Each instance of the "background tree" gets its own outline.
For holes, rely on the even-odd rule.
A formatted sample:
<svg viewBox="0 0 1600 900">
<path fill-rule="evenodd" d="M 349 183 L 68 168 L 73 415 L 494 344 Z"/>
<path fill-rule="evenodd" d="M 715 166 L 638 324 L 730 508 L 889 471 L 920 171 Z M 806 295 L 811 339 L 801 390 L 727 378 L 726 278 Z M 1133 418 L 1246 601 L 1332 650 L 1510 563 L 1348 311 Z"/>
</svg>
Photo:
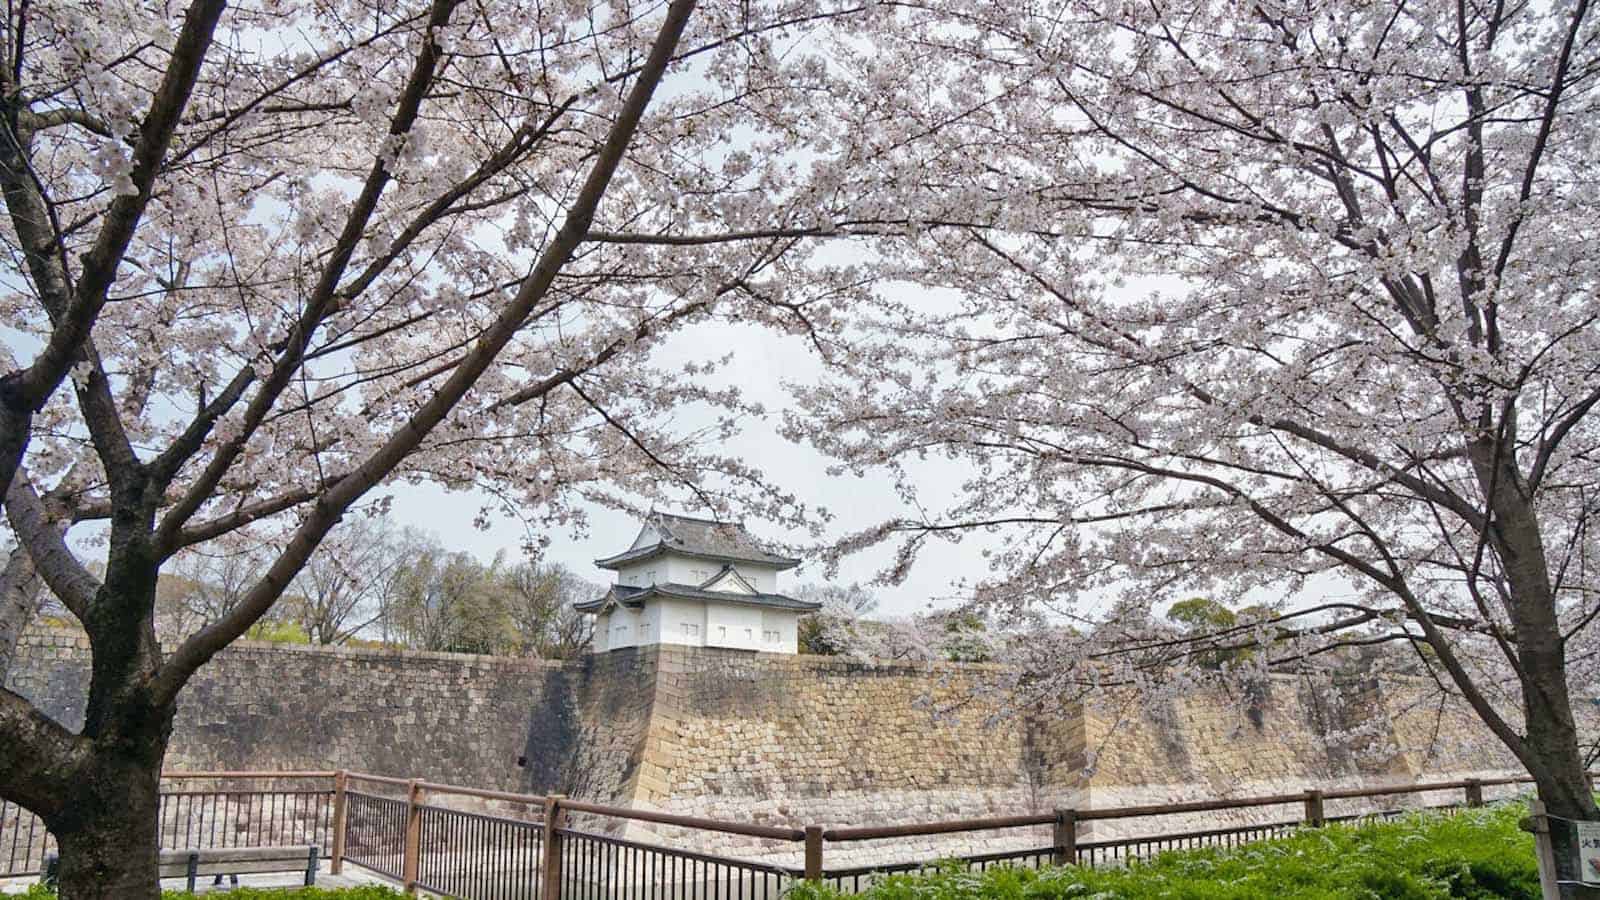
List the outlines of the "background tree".
<svg viewBox="0 0 1600 900">
<path fill-rule="evenodd" d="M 820 655 L 836 655 L 847 650 L 851 643 L 850 631 L 862 617 L 870 614 L 877 609 L 878 600 L 870 590 L 858 583 L 839 585 L 828 583 L 807 583 L 795 587 L 794 596 L 798 599 L 822 604 L 822 609 L 800 617 L 797 628 L 798 647 L 801 653 Z"/>
<path fill-rule="evenodd" d="M 398 532 L 384 519 L 359 517 L 340 525 L 323 541 L 296 578 L 287 606 L 310 642 L 322 645 L 341 644 L 384 619 L 398 590 L 402 571 L 414 543 Z"/>
<path fill-rule="evenodd" d="M 269 556 L 267 549 L 250 542 L 220 541 L 204 548 L 192 548 L 176 555 L 168 568 L 160 577 L 156 589 L 155 627 L 161 642 L 175 644 L 227 616 L 238 606 L 251 586 L 260 578 Z"/>
<path fill-rule="evenodd" d="M 500 569 L 499 589 L 503 592 L 509 630 L 507 651 L 518 655 L 550 659 L 566 659 L 576 657 L 587 650 L 593 639 L 594 617 L 576 611 L 573 604 L 591 599 L 604 592 L 603 588 L 580 577 L 562 565 L 524 562 Z"/>
<path fill-rule="evenodd" d="M 875 49 L 852 60 L 836 114 L 879 136 L 873 165 L 838 174 L 895 193 L 913 230 L 882 258 L 923 300 L 915 306 L 886 291 L 873 311 L 831 331 L 837 380 L 812 390 L 789 426 L 859 472 L 886 465 L 925 514 L 886 522 L 840 543 L 840 553 L 887 540 L 899 545 L 892 581 L 929 545 L 973 532 L 1001 535 L 993 574 L 973 594 L 998 620 L 1039 608 L 1080 627 L 1014 645 L 1047 697 L 1102 689 L 1109 684 L 1185 684 L 1176 674 L 1228 639 L 1264 646 L 1261 665 L 1308 668 L 1345 646 L 1430 647 L 1424 661 L 1526 767 L 1553 813 L 1578 820 L 1598 817 L 1583 765 L 1597 735 L 1578 729 L 1572 697 L 1594 695 L 1594 619 L 1600 612 L 1600 544 L 1596 542 L 1600 305 L 1596 297 L 1600 211 L 1592 187 L 1600 35 L 1589 3 L 1229 4 L 1016 4 L 953 0 L 904 12 Z M 1336 597 L 1176 643 L 1152 628 L 1149 609 L 1200 591 L 1232 605 L 1256 595 Z M 975 472 L 956 495 L 919 488 L 917 461 L 941 453 Z"/>
<path fill-rule="evenodd" d="M 1165 616 L 1183 632 L 1186 637 L 1202 637 L 1214 634 L 1226 634 L 1233 630 L 1239 621 L 1239 615 L 1224 605 L 1208 598 L 1195 597 L 1173 603 L 1166 611 Z M 1207 669 L 1219 669 L 1243 657 L 1249 652 L 1247 648 L 1227 648 L 1212 650 L 1202 650 L 1194 654 L 1195 663 Z"/>
<path fill-rule="evenodd" d="M 720 317 L 801 329 L 859 281 L 774 231 L 847 203 L 847 193 L 794 162 L 848 152 L 849 134 L 803 138 L 790 111 L 815 95 L 827 69 L 802 45 L 852 6 L 737 3 L 694 17 L 692 0 L 596 7 L 495 7 L 456 1 L 154 5 L 43 0 L 8 7 L 0 48 L 0 236 L 13 263 L 0 304 L 10 332 L 0 363 L 0 491 L 12 532 L 40 578 L 88 632 L 95 656 L 82 729 L 69 732 L 14 693 L 0 689 L 0 795 L 40 814 L 59 842 L 65 897 L 154 898 L 158 778 L 178 697 L 196 669 L 270 613 L 326 536 L 379 485 L 396 478 L 491 488 L 538 521 L 583 525 L 572 503 L 645 504 L 679 490 L 714 508 L 743 499 L 741 512 L 802 526 L 804 509 L 715 447 L 751 408 L 736 391 L 708 387 L 709 363 L 653 365 L 651 351 L 672 330 Z M 171 648 L 156 642 L 157 574 L 170 558 L 238 532 L 275 552 L 229 610 Z M 104 538 L 103 578 L 78 559 L 63 529 L 95 521 Z M 698 236 L 688 243 L 662 237 L 682 227 Z"/>
<path fill-rule="evenodd" d="M 512 627 L 505 593 L 500 588 L 498 567 L 485 567 L 468 553 L 447 551 L 435 538 L 418 548 L 402 566 L 397 576 L 397 589 L 389 612 L 391 633 L 405 646 L 428 651 L 492 654 L 501 649 Z"/>
</svg>

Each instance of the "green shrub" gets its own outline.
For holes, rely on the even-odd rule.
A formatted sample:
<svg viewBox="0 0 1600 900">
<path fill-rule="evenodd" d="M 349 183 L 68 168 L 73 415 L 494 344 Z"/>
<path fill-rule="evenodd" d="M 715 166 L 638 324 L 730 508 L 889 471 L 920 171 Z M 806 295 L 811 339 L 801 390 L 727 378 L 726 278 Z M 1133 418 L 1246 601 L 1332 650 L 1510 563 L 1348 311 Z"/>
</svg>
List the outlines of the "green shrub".
<svg viewBox="0 0 1600 900">
<path fill-rule="evenodd" d="M 1168 852 L 1151 861 L 1114 869 L 1050 868 L 1040 870 L 1000 869 L 976 874 L 949 868 L 932 875 L 887 877 L 862 896 L 874 900 L 1118 900 L 1161 897 L 1165 900 L 1366 900 L 1538 900 L 1540 893 L 1531 837 L 1516 826 L 1526 807 L 1517 802 L 1448 816 L 1418 813 L 1393 821 L 1357 826 L 1332 825 L 1238 848 Z M 835 900 L 843 895 L 827 887 L 805 884 L 790 893 L 791 900 Z"/>
</svg>

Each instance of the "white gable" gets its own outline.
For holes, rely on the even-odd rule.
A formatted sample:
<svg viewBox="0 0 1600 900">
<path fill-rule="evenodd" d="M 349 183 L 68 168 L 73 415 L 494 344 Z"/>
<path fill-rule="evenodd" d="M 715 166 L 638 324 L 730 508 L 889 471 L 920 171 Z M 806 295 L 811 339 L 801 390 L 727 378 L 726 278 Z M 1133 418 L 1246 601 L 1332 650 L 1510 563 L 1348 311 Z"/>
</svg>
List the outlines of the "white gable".
<svg viewBox="0 0 1600 900">
<path fill-rule="evenodd" d="M 628 549 L 631 551 L 642 547 L 651 546 L 659 542 L 660 538 L 659 532 L 651 525 L 645 524 L 641 530 L 633 543 Z"/>
<path fill-rule="evenodd" d="M 753 595 L 760 592 L 736 570 L 729 567 L 712 580 L 700 585 L 701 589 L 710 591 Z"/>
</svg>

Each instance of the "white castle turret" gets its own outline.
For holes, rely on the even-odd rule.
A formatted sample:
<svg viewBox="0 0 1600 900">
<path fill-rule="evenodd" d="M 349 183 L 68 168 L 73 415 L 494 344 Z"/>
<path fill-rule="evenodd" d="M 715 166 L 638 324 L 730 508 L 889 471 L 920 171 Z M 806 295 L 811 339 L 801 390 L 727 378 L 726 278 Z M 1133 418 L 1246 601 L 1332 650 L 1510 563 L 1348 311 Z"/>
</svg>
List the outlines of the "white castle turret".
<svg viewBox="0 0 1600 900">
<path fill-rule="evenodd" d="M 797 625 L 801 615 L 819 609 L 821 604 L 798 600 L 777 593 L 778 574 L 799 564 L 799 560 L 765 552 L 741 525 L 653 512 L 628 550 L 594 562 L 617 573 L 616 582 L 605 596 L 576 608 L 597 615 L 593 649 L 597 653 L 627 647 L 660 644 L 720 647 L 763 652 L 796 654 L 798 647 Z"/>
</svg>

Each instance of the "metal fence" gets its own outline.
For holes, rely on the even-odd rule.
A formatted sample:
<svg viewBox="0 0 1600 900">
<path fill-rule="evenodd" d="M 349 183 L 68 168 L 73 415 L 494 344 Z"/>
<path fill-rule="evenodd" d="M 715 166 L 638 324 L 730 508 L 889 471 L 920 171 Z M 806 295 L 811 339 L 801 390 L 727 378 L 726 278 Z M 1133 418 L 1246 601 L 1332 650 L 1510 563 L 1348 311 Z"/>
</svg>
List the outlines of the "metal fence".
<svg viewBox="0 0 1600 900">
<path fill-rule="evenodd" d="M 0 800 L 0 876 L 19 875 L 38 872 L 45 856 L 56 851 L 55 841 L 48 833 L 42 820 L 31 812 L 19 806 Z"/>
<path fill-rule="evenodd" d="M 562 882 L 559 896 L 565 900 L 609 900 L 614 897 L 629 900 L 690 900 L 695 897 L 728 900 L 776 900 L 802 874 L 792 869 L 751 861 L 627 840 L 562 828 Z"/>
<path fill-rule="evenodd" d="M 543 829 L 540 824 L 425 805 L 419 808 L 420 827 L 417 884 L 423 889 L 448 896 L 478 898 L 485 900 L 534 900 L 542 895 Z"/>
<path fill-rule="evenodd" d="M 1400 810 L 1372 802 L 1380 798 L 1440 800 L 1423 808 L 1482 806 L 1486 787 L 1528 783 L 1528 778 L 1460 781 L 1101 809 L 1063 809 L 1041 814 L 868 827 L 802 828 L 722 821 L 575 801 L 346 772 L 210 773 L 167 776 L 159 810 L 164 850 L 313 844 L 323 849 L 335 874 L 348 862 L 402 883 L 407 889 L 469 900 L 776 900 L 799 879 L 821 880 L 846 893 L 859 892 L 887 875 L 952 867 L 980 871 L 997 866 L 1120 865 L 1171 850 L 1237 846 L 1332 822 L 1394 815 Z M 843 863 L 849 845 L 910 839 L 975 833 L 1012 834 L 1017 848 L 934 859 L 927 853 L 897 863 L 825 866 L 828 846 Z M 27 811 L 0 801 L 0 875 L 33 874 L 55 846 L 40 821 Z M 1244 811 L 1270 821 L 1080 841 L 1087 823 Z M 749 838 L 752 855 L 787 855 L 785 863 L 710 852 L 644 830 L 665 825 L 664 832 Z M 1327 815 L 1328 804 L 1354 801 L 1364 808 Z M 1285 805 L 1299 810 L 1296 819 L 1278 819 Z"/>
<path fill-rule="evenodd" d="M 158 809 L 160 848 L 166 850 L 275 846 L 315 845 L 324 856 L 330 855 L 333 840 L 334 772 L 196 772 L 165 776 Z M 38 873 L 46 857 L 57 852 L 56 842 L 38 816 L 16 805 L 0 801 L 0 878 Z"/>
<path fill-rule="evenodd" d="M 406 839 L 409 812 L 408 801 L 347 789 L 343 794 L 341 834 L 334 847 L 333 858 L 336 864 L 343 859 L 393 879 L 405 879 Z"/>
</svg>

